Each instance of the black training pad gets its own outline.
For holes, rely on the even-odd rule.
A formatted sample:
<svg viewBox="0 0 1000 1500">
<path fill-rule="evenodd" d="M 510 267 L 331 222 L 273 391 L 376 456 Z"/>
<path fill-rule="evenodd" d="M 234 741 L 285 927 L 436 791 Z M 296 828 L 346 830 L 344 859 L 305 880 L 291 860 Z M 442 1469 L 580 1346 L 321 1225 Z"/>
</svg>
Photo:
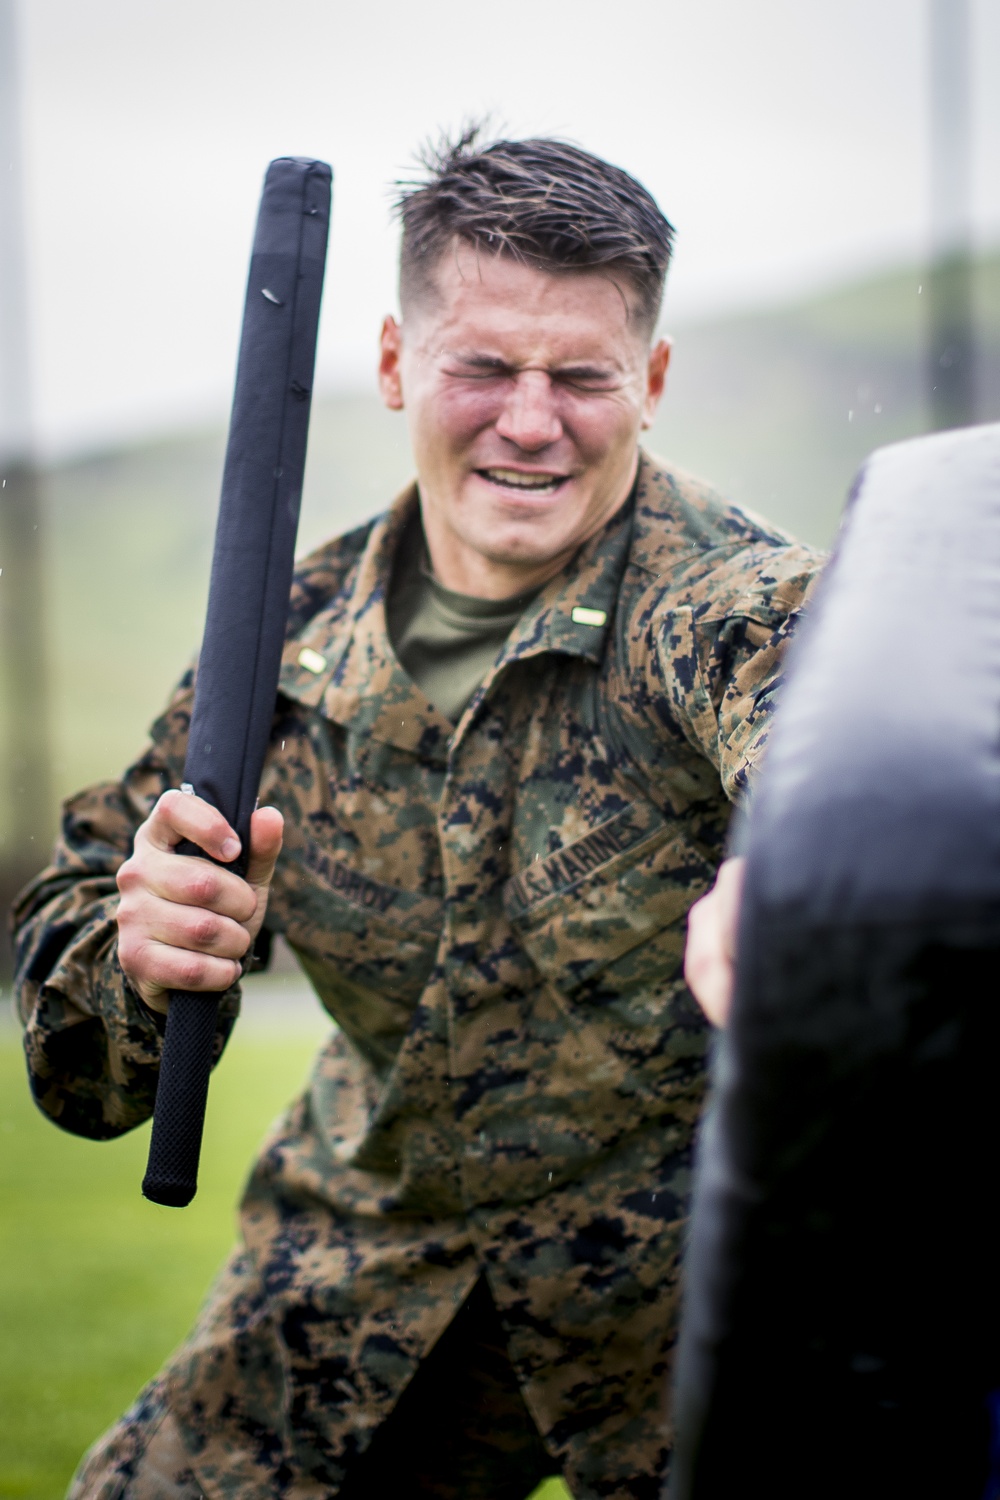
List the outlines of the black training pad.
<svg viewBox="0 0 1000 1500">
<path fill-rule="evenodd" d="M 819 602 L 797 645 L 750 826 L 734 1014 L 717 1056 L 715 1099 L 702 1140 L 677 1376 L 677 1445 L 671 1493 L 678 1500 L 724 1500 L 749 1492 L 781 1500 L 998 1496 L 992 1449 L 1000 1391 L 1000 1280 L 996 1207 L 1000 1133 L 1000 425 L 918 439 L 876 452 L 863 469 Z"/>
<path fill-rule="evenodd" d="M 319 314 L 330 217 L 331 169 L 323 162 L 285 157 L 270 163 L 264 184 L 250 266 L 233 405 L 216 531 L 208 605 L 184 775 L 198 795 L 220 809 L 241 837 L 244 854 L 230 867 L 244 871 L 249 831 L 273 717 L 288 609 L 305 458 Z M 158 1202 L 182 1207 L 194 1197 L 218 996 L 175 994 L 171 997 L 144 1194 Z"/>
</svg>

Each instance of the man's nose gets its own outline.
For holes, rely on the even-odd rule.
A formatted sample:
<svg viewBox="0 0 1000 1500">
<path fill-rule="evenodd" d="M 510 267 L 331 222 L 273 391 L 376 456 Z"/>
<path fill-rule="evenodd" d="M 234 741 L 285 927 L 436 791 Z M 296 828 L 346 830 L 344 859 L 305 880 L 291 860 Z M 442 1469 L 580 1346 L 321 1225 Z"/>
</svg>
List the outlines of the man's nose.
<svg viewBox="0 0 1000 1500">
<path fill-rule="evenodd" d="M 515 378 L 512 389 L 496 424 L 497 433 L 526 451 L 536 451 L 558 440 L 564 432 L 557 412 L 552 382 L 548 374 L 539 370 L 522 370 Z"/>
</svg>

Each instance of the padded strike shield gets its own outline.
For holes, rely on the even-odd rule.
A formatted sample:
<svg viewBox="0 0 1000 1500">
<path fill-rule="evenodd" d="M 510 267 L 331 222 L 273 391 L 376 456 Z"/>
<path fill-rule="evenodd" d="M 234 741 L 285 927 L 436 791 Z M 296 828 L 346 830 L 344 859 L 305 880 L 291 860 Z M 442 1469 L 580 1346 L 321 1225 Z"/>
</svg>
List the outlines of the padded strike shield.
<svg viewBox="0 0 1000 1500">
<path fill-rule="evenodd" d="M 836 554 L 793 655 L 762 782 L 751 811 L 734 1014 L 717 1055 L 715 1095 L 702 1138 L 677 1374 L 674 1500 L 720 1500 L 751 1492 L 776 1500 L 997 1496 L 1000 1395 L 1000 726 L 1000 426 L 937 435 L 878 451 L 862 471 Z"/>
<path fill-rule="evenodd" d="M 254 808 L 273 715 L 288 609 L 307 440 L 319 314 L 329 228 L 332 172 L 327 163 L 283 157 L 272 162 L 266 174 L 251 258 L 232 413 L 217 524 L 208 605 L 185 768 L 185 782 L 222 812 L 248 849 L 250 819 Z M 194 1197 L 219 995 L 172 993 L 168 1015 L 143 1194 L 158 1203 L 184 1207 Z M 245 871 L 245 856 L 228 868 Z"/>
</svg>

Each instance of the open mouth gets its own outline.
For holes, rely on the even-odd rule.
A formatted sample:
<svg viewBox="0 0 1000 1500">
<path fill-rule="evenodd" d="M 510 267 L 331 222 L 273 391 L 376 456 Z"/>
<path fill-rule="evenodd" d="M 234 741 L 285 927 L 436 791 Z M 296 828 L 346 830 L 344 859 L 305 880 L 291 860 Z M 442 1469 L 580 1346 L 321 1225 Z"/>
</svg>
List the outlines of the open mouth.
<svg viewBox="0 0 1000 1500">
<path fill-rule="evenodd" d="M 543 497 L 554 494 L 559 487 L 566 482 L 568 476 L 562 474 L 546 473 L 532 473 L 497 467 L 477 469 L 479 476 L 497 487 L 516 491 L 522 494 Z"/>
</svg>

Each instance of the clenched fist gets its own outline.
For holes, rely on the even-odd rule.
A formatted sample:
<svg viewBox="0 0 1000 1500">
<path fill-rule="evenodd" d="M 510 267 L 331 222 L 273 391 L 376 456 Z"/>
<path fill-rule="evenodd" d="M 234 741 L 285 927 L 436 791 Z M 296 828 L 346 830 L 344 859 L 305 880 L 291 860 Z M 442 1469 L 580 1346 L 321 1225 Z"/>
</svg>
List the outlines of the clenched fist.
<svg viewBox="0 0 1000 1500">
<path fill-rule="evenodd" d="M 161 796 L 146 822 L 137 831 L 132 855 L 121 867 L 116 878 L 121 896 L 118 916 L 120 964 L 130 983 L 150 1008 L 165 1014 L 170 990 L 224 992 L 240 977 L 241 960 L 250 949 L 263 923 L 271 878 L 282 843 L 283 818 L 275 808 L 262 808 L 251 819 L 249 860 L 245 879 L 198 857 L 175 854 L 176 845 L 188 839 L 219 860 L 230 862 L 240 854 L 240 841 L 221 813 L 199 797 L 172 789 Z"/>
</svg>

